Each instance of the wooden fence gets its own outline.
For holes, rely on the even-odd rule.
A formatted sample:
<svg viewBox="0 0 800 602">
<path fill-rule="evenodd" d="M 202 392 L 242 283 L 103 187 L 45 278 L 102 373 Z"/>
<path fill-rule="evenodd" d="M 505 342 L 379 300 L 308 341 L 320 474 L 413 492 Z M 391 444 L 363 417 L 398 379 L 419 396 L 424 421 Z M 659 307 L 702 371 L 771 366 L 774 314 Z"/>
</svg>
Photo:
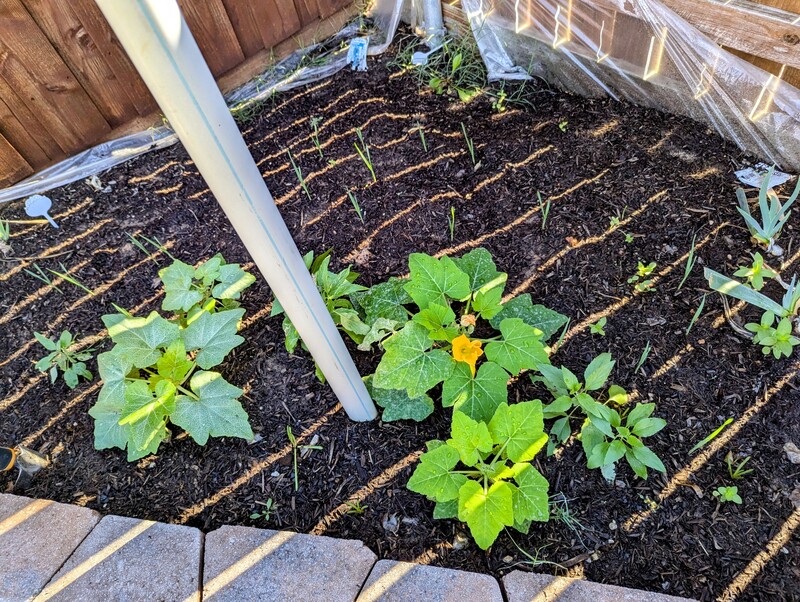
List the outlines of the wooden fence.
<svg viewBox="0 0 800 602">
<path fill-rule="evenodd" d="M 151 125 L 157 107 L 93 0 L 0 0 L 0 186 L 9 185 L 44 167 L 102 141 L 128 131 L 143 129 Z M 354 13 L 352 0 L 178 0 L 201 50 L 224 91 L 257 74 L 272 59 L 272 49 L 297 45 L 292 40 L 297 36 L 311 39 L 328 35 L 341 25 L 342 17 Z M 705 0 L 661 0 L 721 44 L 769 72 L 782 74 L 783 81 L 800 88 L 800 37 L 793 32 L 799 28 L 783 25 L 793 12 L 800 18 L 800 0 L 728 0 L 724 3 Z"/>
<path fill-rule="evenodd" d="M 157 106 L 93 0 L 0 0 L 0 186 L 9 185 L 44 167 L 84 149 L 153 114 Z M 302 31 L 315 30 L 340 10 L 351 4 L 352 0 L 178 0 L 187 22 L 215 77 L 233 73 L 239 68 L 268 62 L 271 49 Z M 238 83 L 228 78 L 229 84 L 241 83 L 252 69 L 242 69 Z"/>
</svg>

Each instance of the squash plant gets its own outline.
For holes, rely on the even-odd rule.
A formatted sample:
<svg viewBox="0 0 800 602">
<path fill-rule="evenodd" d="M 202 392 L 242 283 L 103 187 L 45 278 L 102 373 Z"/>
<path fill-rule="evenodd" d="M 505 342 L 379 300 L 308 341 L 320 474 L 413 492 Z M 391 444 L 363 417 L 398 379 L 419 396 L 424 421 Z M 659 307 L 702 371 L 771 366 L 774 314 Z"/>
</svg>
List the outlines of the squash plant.
<svg viewBox="0 0 800 602">
<path fill-rule="evenodd" d="M 195 268 L 178 260 L 158 273 L 166 289 L 161 309 L 175 313 L 168 319 L 154 311 L 145 317 L 136 317 L 124 310 L 101 317 L 115 346 L 98 357 L 98 367 L 103 383 L 97 402 L 88 412 L 94 419 L 95 449 L 119 448 L 127 451 L 129 462 L 157 452 L 160 443 L 170 436 L 169 423 L 182 428 L 199 444 L 204 445 L 210 436 L 226 436 L 253 439 L 253 434 L 246 413 L 238 400 L 243 391 L 227 382 L 220 373 L 210 369 L 222 363 L 229 352 L 245 340 L 237 333 L 244 311 L 238 303 L 241 292 L 256 280 L 237 264 L 226 264 L 221 255 L 217 255 Z"/>
<path fill-rule="evenodd" d="M 374 374 L 367 380 L 374 401 L 384 409 L 383 421 L 407 419 L 422 421 L 434 411 L 434 402 L 429 392 L 442 383 L 442 405 L 464 413 L 474 420 L 488 422 L 498 407 L 507 400 L 507 383 L 510 377 L 549 362 L 547 340 L 567 322 L 566 317 L 541 305 L 534 305 L 528 293 L 502 302 L 507 274 L 498 271 L 487 249 L 477 248 L 459 258 L 435 257 L 420 253 L 410 254 L 408 279 L 393 278 L 366 289 L 353 284 L 349 270 L 320 278 L 321 270 L 314 274 L 317 284 L 336 323 L 365 351 L 377 343 L 385 350 Z M 342 293 L 336 299 L 326 285 L 329 280 L 340 281 Z"/>
<path fill-rule="evenodd" d="M 430 441 L 407 485 L 410 490 L 424 495 L 435 502 L 434 518 L 457 518 L 467 524 L 473 537 L 480 548 L 485 550 L 493 543 L 504 527 L 510 527 L 527 534 L 531 521 L 549 521 L 548 482 L 530 462 L 549 439 L 543 430 L 542 402 L 535 400 L 511 405 L 500 403 L 488 423 L 473 420 L 461 411 L 453 414 L 451 438 L 446 441 Z"/>
</svg>

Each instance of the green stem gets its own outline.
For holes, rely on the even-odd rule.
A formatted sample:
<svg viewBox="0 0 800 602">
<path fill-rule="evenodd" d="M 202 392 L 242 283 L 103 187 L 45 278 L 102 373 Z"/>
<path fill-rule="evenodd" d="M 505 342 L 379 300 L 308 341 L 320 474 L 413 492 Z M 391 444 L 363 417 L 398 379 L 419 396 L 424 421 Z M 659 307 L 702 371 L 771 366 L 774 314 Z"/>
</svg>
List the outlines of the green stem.
<svg viewBox="0 0 800 602">
<path fill-rule="evenodd" d="M 177 385 L 177 389 L 194 400 L 195 401 L 199 401 L 199 397 L 197 395 L 185 388 L 180 385 Z"/>
<path fill-rule="evenodd" d="M 506 441 L 501 448 L 500 448 L 490 464 L 494 464 L 505 450 L 508 444 L 509 440 L 507 439 Z"/>
</svg>

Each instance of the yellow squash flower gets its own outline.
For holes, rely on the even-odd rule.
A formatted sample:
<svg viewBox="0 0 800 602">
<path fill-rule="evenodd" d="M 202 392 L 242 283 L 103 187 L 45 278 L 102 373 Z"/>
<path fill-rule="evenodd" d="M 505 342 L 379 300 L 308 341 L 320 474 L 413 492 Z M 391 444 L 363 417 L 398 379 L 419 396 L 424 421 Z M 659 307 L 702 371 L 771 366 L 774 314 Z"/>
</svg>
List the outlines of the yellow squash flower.
<svg viewBox="0 0 800 602">
<path fill-rule="evenodd" d="M 476 370 L 476 363 L 478 359 L 483 353 L 481 346 L 481 342 L 476 340 L 472 341 L 466 336 L 462 334 L 452 340 L 452 351 L 453 357 L 456 361 L 465 362 L 470 366 L 473 378 L 475 376 Z"/>
</svg>

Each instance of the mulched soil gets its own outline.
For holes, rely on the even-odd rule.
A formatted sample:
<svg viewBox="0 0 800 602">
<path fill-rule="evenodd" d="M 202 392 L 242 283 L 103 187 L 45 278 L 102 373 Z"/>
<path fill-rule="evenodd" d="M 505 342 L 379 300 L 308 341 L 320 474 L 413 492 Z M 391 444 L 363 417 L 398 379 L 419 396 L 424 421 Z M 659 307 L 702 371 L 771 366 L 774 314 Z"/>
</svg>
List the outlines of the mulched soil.
<svg viewBox="0 0 800 602">
<path fill-rule="evenodd" d="M 780 529 L 798 516 L 789 497 L 800 480 L 800 467 L 790 464 L 781 448 L 791 438 L 800 445 L 797 359 L 770 360 L 722 321 L 719 297 L 709 295 L 704 312 L 688 335 L 685 331 L 706 290 L 702 265 L 730 274 L 752 249 L 735 209 L 733 171 L 749 158 L 693 121 L 622 103 L 573 97 L 540 88 L 530 97 L 535 107 L 495 114 L 486 96 L 465 105 L 418 88 L 411 77 L 397 76 L 382 57 L 365 73 L 347 73 L 272 100 L 242 130 L 301 252 L 334 248 L 334 268 L 354 261 L 366 285 L 405 273 L 409 252 L 458 253 L 484 245 L 509 275 L 509 287 L 572 317 L 571 335 L 553 359 L 579 372 L 597 354 L 610 349 L 617 361 L 612 380 L 654 402 L 669 426 L 650 441 L 669 471 L 642 482 L 623 466 L 614 485 L 586 467 L 579 444 L 566 445 L 559 457 L 537 459 L 555 494 L 567 501 L 570 518 L 533 526 L 529 536 L 503 534 L 487 554 L 477 549 L 457 521 L 433 521 L 432 504 L 404 487 L 426 440 L 447 437 L 449 411 L 438 410 L 424 423 L 349 422 L 328 387 L 315 381 L 310 357 L 285 353 L 280 319 L 266 316 L 272 295 L 261 278 L 243 297 L 250 319 L 242 333 L 246 339 L 222 368 L 228 380 L 247 389 L 244 405 L 259 436 L 256 443 L 225 439 L 200 447 L 179 433 L 154 456 L 129 465 L 122 451 L 94 451 L 89 410 L 97 390 L 86 384 L 71 392 L 60 380 L 53 386 L 31 364 L 45 353 L 33 340 L 34 330 L 53 335 L 66 328 L 87 338 L 102 334 L 101 316 L 114 302 L 142 313 L 158 307 L 161 295 L 156 275 L 164 256 L 147 257 L 130 243 L 127 232 L 160 238 L 177 257 L 194 264 L 221 250 L 228 261 L 249 262 L 249 257 L 181 146 L 144 156 L 100 176 L 109 193 L 78 183 L 51 192 L 59 228 L 13 225 L 13 253 L 1 264 L 0 443 L 20 442 L 52 455 L 53 462 L 24 493 L 123 515 L 183 523 L 210 530 L 225 524 L 253 525 L 361 539 L 380 556 L 502 575 L 513 568 L 533 569 L 524 551 L 543 562 L 534 569 L 706 600 L 729 594 L 736 576 L 746 571 L 744 600 L 800 600 L 800 544 Z M 64 282 L 57 292 L 21 271 L 33 262 L 58 271 L 60 262 L 99 293 L 95 298 Z M 295 491 L 285 426 L 323 448 L 300 459 L 300 491 Z M 634 295 L 628 281 L 639 260 L 657 262 L 656 292 Z M 691 447 L 730 416 L 737 420 L 710 454 L 688 454 Z M 356 126 L 364 130 L 380 181 L 375 185 L 353 149 Z M 726 452 L 751 457 L 752 474 L 735 483 L 727 476 Z M 718 506 L 712 490 L 736 484 L 745 504 Z M 548 398 L 524 376 L 512 388 L 511 399 Z M 698 242 L 698 264 L 682 288 L 676 291 L 693 238 Z M 586 319 L 608 310 L 607 336 L 590 335 Z M 312 199 L 305 197 L 288 162 L 289 148 L 305 174 Z M 461 135 L 461 121 L 475 142 L 479 167 L 474 169 Z M 310 141 L 310 116 L 320 116 L 321 159 Z M 362 374 L 374 370 L 378 356 L 353 351 Z M 796 232 L 790 225 L 782 240 L 788 258 L 795 258 Z M 268 520 L 249 518 L 271 497 L 277 506 Z M 365 213 L 362 225 L 344 194 L 353 188 Z M 542 226 L 536 191 L 552 204 L 546 227 Z M 2 217 L 24 219 L 21 202 L 3 208 Z M 424 153 L 415 126 L 424 125 L 429 151 Z M 634 370 L 648 341 L 652 348 L 641 370 Z M 606 233 L 615 214 L 631 220 Z M 451 205 L 456 215 L 453 241 L 447 224 Z M 360 516 L 346 505 L 358 500 L 366 510 Z"/>
</svg>

